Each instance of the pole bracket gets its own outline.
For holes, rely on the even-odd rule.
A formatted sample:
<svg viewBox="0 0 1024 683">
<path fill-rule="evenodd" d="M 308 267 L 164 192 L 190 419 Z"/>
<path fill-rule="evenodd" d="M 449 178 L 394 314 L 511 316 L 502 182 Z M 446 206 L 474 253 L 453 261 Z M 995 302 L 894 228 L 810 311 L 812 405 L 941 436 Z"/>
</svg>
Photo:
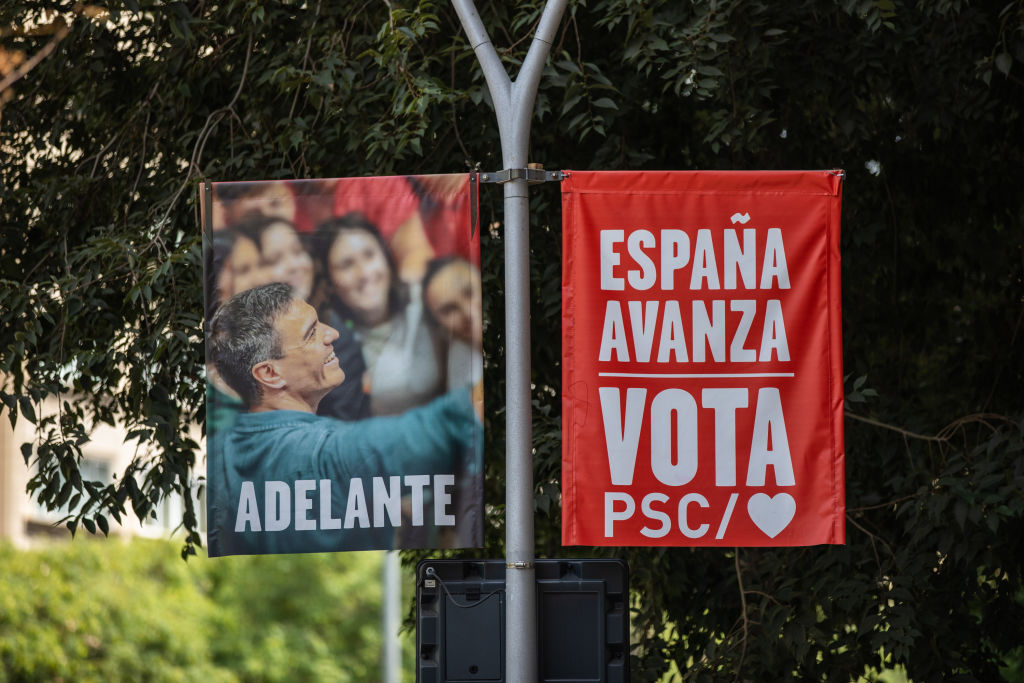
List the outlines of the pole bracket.
<svg viewBox="0 0 1024 683">
<path fill-rule="evenodd" d="M 505 183 L 517 180 L 526 180 L 529 185 L 546 182 L 560 181 L 568 175 L 560 171 L 549 171 L 541 169 L 529 168 L 518 168 L 506 169 L 494 172 L 479 173 L 480 183 Z"/>
<path fill-rule="evenodd" d="M 511 569 L 534 569 L 535 565 L 533 561 L 514 561 L 512 562 L 506 561 L 506 568 Z"/>
</svg>

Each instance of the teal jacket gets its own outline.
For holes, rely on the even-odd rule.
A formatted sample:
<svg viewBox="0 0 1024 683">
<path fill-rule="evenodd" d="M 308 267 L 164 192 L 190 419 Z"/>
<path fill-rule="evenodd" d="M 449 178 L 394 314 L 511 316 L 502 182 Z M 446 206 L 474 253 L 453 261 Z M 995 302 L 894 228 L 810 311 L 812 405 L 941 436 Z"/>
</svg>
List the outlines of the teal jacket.
<svg viewBox="0 0 1024 683">
<path fill-rule="evenodd" d="M 459 390 L 400 415 L 345 422 L 304 412 L 287 410 L 240 414 L 230 428 L 210 435 L 207 466 L 208 506 L 208 546 L 210 556 L 241 554 L 292 553 L 394 548 L 396 534 L 408 538 L 410 529 L 431 531 L 455 526 L 454 483 L 467 474 L 478 475 L 482 469 L 482 426 L 473 410 L 468 390 Z M 411 538 L 436 538 L 436 533 L 412 534 Z"/>
</svg>

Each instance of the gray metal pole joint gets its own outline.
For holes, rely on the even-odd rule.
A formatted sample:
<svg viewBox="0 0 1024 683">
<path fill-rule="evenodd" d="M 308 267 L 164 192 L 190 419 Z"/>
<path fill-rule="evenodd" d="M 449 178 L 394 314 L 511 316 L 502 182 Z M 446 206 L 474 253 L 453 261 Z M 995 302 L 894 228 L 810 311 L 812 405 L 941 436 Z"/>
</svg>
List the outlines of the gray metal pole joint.
<svg viewBox="0 0 1024 683">
<path fill-rule="evenodd" d="M 526 180 L 529 185 L 545 182 L 560 181 L 569 175 L 561 171 L 550 171 L 533 168 L 514 168 L 493 172 L 480 173 L 480 183 L 506 183 L 517 180 Z"/>
</svg>

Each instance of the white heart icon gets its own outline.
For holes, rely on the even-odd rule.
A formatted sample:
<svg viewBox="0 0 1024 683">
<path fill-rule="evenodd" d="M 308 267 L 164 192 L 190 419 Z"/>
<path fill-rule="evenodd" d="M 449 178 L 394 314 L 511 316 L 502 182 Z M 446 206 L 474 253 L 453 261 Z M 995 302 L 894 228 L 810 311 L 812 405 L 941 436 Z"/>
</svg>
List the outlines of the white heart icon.
<svg viewBox="0 0 1024 683">
<path fill-rule="evenodd" d="M 747 504 L 748 514 L 755 525 L 767 535 L 772 538 L 778 535 L 791 522 L 796 510 L 795 498 L 786 493 L 779 493 L 772 497 L 763 493 L 758 493 L 751 496 Z"/>
</svg>

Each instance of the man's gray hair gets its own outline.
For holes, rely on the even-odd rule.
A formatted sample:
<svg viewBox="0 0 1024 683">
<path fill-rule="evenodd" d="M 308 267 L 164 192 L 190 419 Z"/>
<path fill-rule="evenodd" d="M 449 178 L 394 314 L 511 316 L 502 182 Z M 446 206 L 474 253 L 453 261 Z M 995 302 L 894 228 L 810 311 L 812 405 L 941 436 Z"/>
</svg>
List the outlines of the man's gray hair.
<svg viewBox="0 0 1024 683">
<path fill-rule="evenodd" d="M 278 316 L 288 309 L 293 299 L 292 286 L 281 283 L 273 283 L 251 289 L 234 295 L 225 302 L 214 315 L 210 323 L 208 338 L 210 359 L 225 382 L 239 394 L 246 406 L 250 407 L 262 397 L 262 386 L 252 375 L 252 368 L 260 362 L 282 358 L 281 339 L 274 325 Z"/>
</svg>

